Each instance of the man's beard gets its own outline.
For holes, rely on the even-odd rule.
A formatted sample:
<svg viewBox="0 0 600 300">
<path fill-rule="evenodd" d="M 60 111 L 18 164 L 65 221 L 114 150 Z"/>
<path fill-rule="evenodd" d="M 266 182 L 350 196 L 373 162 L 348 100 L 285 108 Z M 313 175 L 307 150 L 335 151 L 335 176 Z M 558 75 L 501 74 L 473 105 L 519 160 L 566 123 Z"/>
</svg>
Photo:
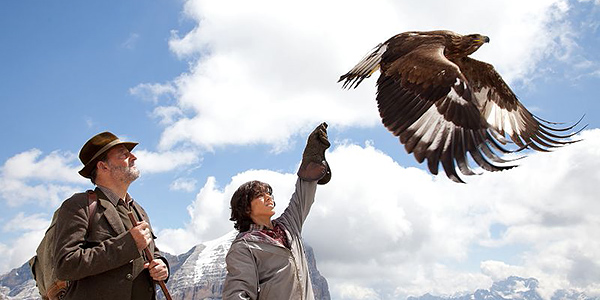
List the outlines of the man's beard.
<svg viewBox="0 0 600 300">
<path fill-rule="evenodd" d="M 115 178 L 122 182 L 126 183 L 130 183 L 137 179 L 140 175 L 140 171 L 134 166 L 111 166 L 111 173 L 114 177 Z"/>
</svg>

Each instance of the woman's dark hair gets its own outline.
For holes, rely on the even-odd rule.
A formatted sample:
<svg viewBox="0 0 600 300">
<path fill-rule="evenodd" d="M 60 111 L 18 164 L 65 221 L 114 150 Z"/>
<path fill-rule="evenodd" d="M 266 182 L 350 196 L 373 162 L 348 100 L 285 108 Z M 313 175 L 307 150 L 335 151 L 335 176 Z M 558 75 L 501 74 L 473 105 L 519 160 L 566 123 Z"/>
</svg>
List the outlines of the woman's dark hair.
<svg viewBox="0 0 600 300">
<path fill-rule="evenodd" d="M 231 204 L 231 216 L 230 220 L 234 222 L 234 228 L 241 232 L 247 231 L 253 222 L 250 216 L 250 204 L 253 199 L 263 194 L 272 195 L 272 187 L 266 183 L 254 180 L 255 181 L 250 181 L 243 184 L 235 191 L 231 199 L 230 206 Z"/>
</svg>

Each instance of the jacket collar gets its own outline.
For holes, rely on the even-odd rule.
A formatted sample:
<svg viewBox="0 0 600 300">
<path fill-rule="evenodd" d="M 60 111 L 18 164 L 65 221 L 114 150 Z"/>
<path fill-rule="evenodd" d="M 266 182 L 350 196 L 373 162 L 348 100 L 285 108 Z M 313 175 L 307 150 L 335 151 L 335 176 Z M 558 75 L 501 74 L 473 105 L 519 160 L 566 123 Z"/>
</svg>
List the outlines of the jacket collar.
<svg viewBox="0 0 600 300">
<path fill-rule="evenodd" d="M 115 207 L 117 206 L 120 199 L 120 197 L 116 195 L 113 191 L 106 187 L 99 185 L 97 185 L 98 189 L 100 189 L 106 197 Z M 128 193 L 126 195 L 126 199 L 124 199 L 125 203 L 129 203 L 133 200 Z"/>
</svg>

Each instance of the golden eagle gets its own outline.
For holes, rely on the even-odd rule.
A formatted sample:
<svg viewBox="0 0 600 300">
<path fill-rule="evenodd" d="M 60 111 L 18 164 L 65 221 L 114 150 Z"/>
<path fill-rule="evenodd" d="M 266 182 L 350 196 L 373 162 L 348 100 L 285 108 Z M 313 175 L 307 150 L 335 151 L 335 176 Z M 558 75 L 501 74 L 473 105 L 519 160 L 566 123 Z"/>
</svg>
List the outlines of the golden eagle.
<svg viewBox="0 0 600 300">
<path fill-rule="evenodd" d="M 448 30 L 423 32 L 414 31 L 401 33 L 378 45 L 353 68 L 337 81 L 344 81 L 343 88 L 356 87 L 379 68 L 381 73 L 377 81 L 377 102 L 382 121 L 386 128 L 399 138 L 408 153 L 412 153 L 420 164 L 426 159 L 431 174 L 437 174 L 440 161 L 448 178 L 458 182 L 464 182 L 456 172 L 456 165 L 463 175 L 476 174 L 469 165 L 467 152 L 478 166 L 488 171 L 497 171 L 512 168 L 508 160 L 499 156 L 496 152 L 507 154 L 515 151 L 504 148 L 508 142 L 506 135 L 521 149 L 527 148 L 543 151 L 573 142 L 564 140 L 577 133 L 565 134 L 579 123 L 565 128 L 557 128 L 555 123 L 548 122 L 533 115 L 520 102 L 492 65 L 467 57 L 490 40 L 487 36 L 477 34 L 461 35 Z"/>
</svg>

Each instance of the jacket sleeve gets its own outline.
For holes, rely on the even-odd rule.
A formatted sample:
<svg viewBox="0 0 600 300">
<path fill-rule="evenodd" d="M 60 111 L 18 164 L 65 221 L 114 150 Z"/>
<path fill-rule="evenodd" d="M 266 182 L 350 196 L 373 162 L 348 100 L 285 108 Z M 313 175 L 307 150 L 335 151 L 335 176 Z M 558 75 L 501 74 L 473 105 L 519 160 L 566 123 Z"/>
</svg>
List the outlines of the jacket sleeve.
<svg viewBox="0 0 600 300">
<path fill-rule="evenodd" d="M 165 264 L 167 268 L 168 272 L 168 276 L 167 277 L 164 281 L 165 283 L 168 282 L 169 279 L 171 275 L 171 271 L 170 266 L 168 261 L 165 257 L 161 255 L 160 251 L 155 245 L 154 251 L 154 255 L 153 253 L 154 259 L 158 259 L 162 260 Z"/>
<path fill-rule="evenodd" d="M 248 245 L 242 240 L 233 243 L 226 257 L 227 273 L 224 284 L 222 296 L 222 300 L 245 299 L 258 299 L 258 284 L 259 280 L 257 272 L 257 267 L 253 256 Z"/>
<path fill-rule="evenodd" d="M 299 235 L 302 229 L 303 224 L 309 213 L 315 198 L 317 183 L 316 181 L 305 181 L 299 178 L 296 181 L 295 189 L 288 206 L 280 217 L 282 219 L 296 230 Z"/>
<path fill-rule="evenodd" d="M 64 202 L 60 209 L 56 225 L 54 251 L 56 262 L 56 274 L 59 279 L 73 281 L 89 276 L 99 274 L 104 272 L 121 266 L 140 256 L 140 252 L 138 250 L 131 234 L 127 231 L 117 236 L 111 237 L 90 248 L 84 248 L 87 229 L 88 225 L 87 206 L 87 202 L 76 195 Z"/>
</svg>

